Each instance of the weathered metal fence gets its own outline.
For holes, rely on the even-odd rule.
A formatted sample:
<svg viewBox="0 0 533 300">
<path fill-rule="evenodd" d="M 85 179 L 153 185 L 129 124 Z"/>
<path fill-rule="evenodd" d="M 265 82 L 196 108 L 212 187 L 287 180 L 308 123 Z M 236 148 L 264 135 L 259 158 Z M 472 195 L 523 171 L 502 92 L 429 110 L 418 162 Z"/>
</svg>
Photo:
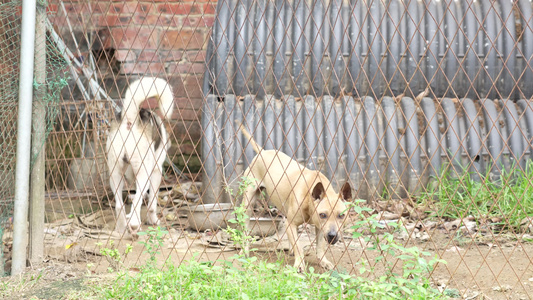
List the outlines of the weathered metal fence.
<svg viewBox="0 0 533 300">
<path fill-rule="evenodd" d="M 134 251 L 122 259 L 123 266 L 143 264 L 147 255 L 143 245 L 114 230 L 116 224 L 114 191 L 110 189 L 105 144 L 111 123 L 122 110 L 122 99 L 128 86 L 138 78 L 158 77 L 167 81 L 174 93 L 175 113 L 164 123 L 171 142 L 159 192 L 157 213 L 160 225 L 167 230 L 158 259 L 177 265 L 192 257 L 201 260 L 227 259 L 239 251 L 227 233 L 203 218 L 218 214 L 231 219 L 233 206 L 239 204 L 238 183 L 256 153 L 238 127 L 242 123 L 262 148 L 278 149 L 309 169 L 322 171 L 337 192 L 344 182 L 350 182 L 355 197 L 367 200 L 356 205 L 367 207 L 384 228 L 373 231 L 357 222 L 364 218 L 351 209 L 339 243 L 329 246 L 326 256 L 338 269 L 358 276 L 357 262 L 366 257 L 374 267 L 379 265 L 363 237 L 378 238 L 385 232 L 391 232 L 399 245 L 415 246 L 447 261 L 429 274 L 435 287 L 456 289 L 467 298 L 477 293 L 493 298 L 532 297 L 533 266 L 530 261 L 533 207 L 531 162 L 533 131 L 533 12 L 530 0 L 500 1 L 485 0 L 437 1 L 306 0 L 274 1 L 261 0 L 167 1 L 52 1 L 47 6 L 50 50 L 65 63 L 63 81 L 68 84 L 54 103 L 54 128 L 46 142 L 45 258 L 101 272 L 111 265 L 100 254 L 101 248 L 116 248 L 122 254 L 131 243 Z M 254 205 L 254 254 L 269 261 L 281 258 L 292 264 L 282 210 L 267 204 Z M 315 231 L 308 225 L 299 227 L 299 242 L 307 249 L 315 249 Z M 127 182 L 123 193 L 128 213 L 136 186 Z M 311 254 L 305 258 L 312 266 L 319 266 L 321 258 Z M 143 108 L 157 108 L 155 99 L 147 100 Z M 397 257 L 385 256 L 384 262 L 397 262 Z M 10 239 L 3 239 L 5 249 L 10 249 Z M 143 223 L 140 230 L 148 231 L 150 225 Z M 397 231 L 386 225 L 397 222 Z M 265 219 L 266 228 L 257 229 Z"/>
</svg>

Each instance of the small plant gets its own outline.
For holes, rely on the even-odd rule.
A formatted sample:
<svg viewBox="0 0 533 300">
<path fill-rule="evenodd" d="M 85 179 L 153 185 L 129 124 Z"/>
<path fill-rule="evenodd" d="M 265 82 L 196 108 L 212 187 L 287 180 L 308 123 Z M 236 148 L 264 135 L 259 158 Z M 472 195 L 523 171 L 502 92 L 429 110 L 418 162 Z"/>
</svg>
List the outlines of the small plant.
<svg viewBox="0 0 533 300">
<path fill-rule="evenodd" d="M 372 215 L 356 223 L 354 227 L 356 230 L 353 235 L 355 239 L 362 237 L 368 242 L 372 242 L 372 246 L 367 250 L 377 251 L 378 255 L 374 259 L 373 265 L 367 260 L 363 259 L 360 263 L 359 273 L 374 276 L 379 273 L 376 270 L 376 265 L 380 264 L 385 268 L 381 275 L 376 276 L 374 281 L 358 279 L 361 288 L 357 291 L 359 298 L 370 298 L 377 297 L 383 299 L 398 299 L 402 298 L 419 299 L 431 299 L 440 297 L 439 292 L 430 286 L 429 275 L 434 269 L 437 263 L 445 263 L 445 261 L 435 257 L 428 261 L 424 257 L 429 256 L 431 253 L 422 251 L 417 247 L 412 247 L 408 248 L 396 242 L 392 233 L 387 231 L 380 235 L 379 231 L 384 229 L 388 225 L 392 232 L 403 229 L 398 223 L 393 222 L 386 225 L 380 223 L 376 220 L 376 216 Z M 371 235 L 364 236 L 356 229 L 360 229 L 365 222 L 368 225 Z M 366 209 L 356 207 L 356 211 L 362 212 Z"/>
<path fill-rule="evenodd" d="M 122 265 L 122 258 L 132 251 L 132 246 L 129 244 L 125 245 L 127 246 L 122 255 L 120 251 L 115 247 L 113 239 L 110 242 L 110 248 L 101 248 L 100 250 L 100 254 L 104 256 L 110 265 L 108 269 L 109 272 L 118 271 Z M 97 246 L 102 247 L 102 243 L 96 243 Z"/>
<path fill-rule="evenodd" d="M 149 254 L 150 257 L 148 262 L 146 264 L 146 268 L 151 269 L 156 269 L 156 255 L 159 254 L 159 249 L 163 248 L 163 239 L 164 235 L 168 234 L 168 231 L 164 230 L 160 226 L 156 227 L 148 227 L 148 230 L 145 232 L 139 232 L 138 234 L 139 236 L 146 235 L 148 240 L 138 242 L 145 246 L 144 251 Z"/>
<path fill-rule="evenodd" d="M 235 206 L 234 209 L 235 218 L 228 220 L 229 223 L 236 224 L 236 228 L 229 227 L 225 230 L 231 237 L 234 243 L 242 249 L 244 255 L 248 257 L 250 250 L 250 245 L 253 240 L 253 237 L 249 236 L 247 232 L 246 224 L 249 217 L 247 214 L 247 208 L 243 200 L 239 205 Z M 256 184 L 254 178 L 243 176 L 240 181 L 237 193 L 234 197 L 238 198 L 242 197 L 247 188 L 251 186 Z M 233 190 L 227 186 L 227 191 L 233 196 Z"/>
</svg>

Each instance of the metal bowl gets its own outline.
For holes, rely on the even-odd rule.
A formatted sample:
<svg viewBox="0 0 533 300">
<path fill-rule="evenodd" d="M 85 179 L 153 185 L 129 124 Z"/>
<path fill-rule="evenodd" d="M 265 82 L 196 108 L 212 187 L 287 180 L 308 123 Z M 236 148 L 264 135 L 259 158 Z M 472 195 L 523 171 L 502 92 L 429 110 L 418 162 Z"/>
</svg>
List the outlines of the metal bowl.
<svg viewBox="0 0 533 300">
<path fill-rule="evenodd" d="M 279 217 L 272 218 L 270 217 L 261 217 L 257 218 L 253 217 L 250 220 L 250 235 L 253 236 L 268 237 L 278 233 L 279 225 L 283 218 Z"/>
<path fill-rule="evenodd" d="M 231 203 L 215 203 L 211 204 L 207 204 L 199 205 L 192 207 L 188 212 L 188 221 L 190 228 L 194 229 L 198 231 L 212 230 L 214 231 L 220 229 L 226 228 L 228 224 L 227 220 L 234 218 L 233 207 Z"/>
</svg>

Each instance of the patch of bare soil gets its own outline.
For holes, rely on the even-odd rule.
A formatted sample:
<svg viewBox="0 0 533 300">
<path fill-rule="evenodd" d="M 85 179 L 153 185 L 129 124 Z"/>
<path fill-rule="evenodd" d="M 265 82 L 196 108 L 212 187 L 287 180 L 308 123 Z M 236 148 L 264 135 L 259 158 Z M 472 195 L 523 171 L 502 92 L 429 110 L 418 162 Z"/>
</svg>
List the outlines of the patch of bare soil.
<svg viewBox="0 0 533 300">
<path fill-rule="evenodd" d="M 402 230 L 393 231 L 396 242 L 405 247 L 415 246 L 430 253 L 429 259 L 436 257 L 445 260 L 446 264 L 440 263 L 430 276 L 434 286 L 441 290 L 455 291 L 463 299 L 533 299 L 533 266 L 531 260 L 533 250 L 532 237 L 526 234 L 495 233 L 491 230 L 481 229 L 480 222 L 469 219 L 448 222 L 405 218 L 402 210 L 386 209 L 380 211 L 378 220 L 384 224 L 400 221 Z M 140 236 L 138 240 L 128 240 L 113 234 L 113 211 L 109 209 L 71 219 L 59 220 L 47 226 L 45 243 L 47 259 L 41 266 L 36 266 L 23 275 L 2 280 L 8 284 L 0 288 L 0 298 L 25 299 L 72 299 L 72 295 L 87 290 L 86 280 L 97 278 L 110 280 L 109 269 L 136 270 L 146 262 L 149 256 L 142 242 L 146 242 L 146 236 Z M 190 259 L 215 261 L 229 259 L 240 251 L 223 231 L 198 233 L 187 228 L 185 216 L 175 210 L 171 218 L 167 217 L 166 228 L 170 228 L 163 238 L 163 247 L 156 256 L 161 265 L 168 260 L 176 266 Z M 376 268 L 376 276 L 383 271 L 383 265 L 373 260 L 382 253 L 368 249 L 376 239 L 364 240 L 371 234 L 362 228 L 363 238 L 353 238 L 354 229 L 346 225 L 343 241 L 331 246 L 326 256 L 337 266 L 337 270 L 359 276 L 359 268 L 362 258 Z M 273 236 L 257 239 L 252 248 L 256 249 L 255 255 L 270 261 L 281 260 L 288 264 L 293 264 L 293 256 L 289 254 L 289 244 L 283 230 L 278 229 Z M 300 231 L 300 244 L 308 251 L 307 262 L 321 272 L 315 252 L 315 229 L 311 226 L 301 226 Z M 385 256 L 385 260 L 399 268 L 402 264 L 398 257 Z M 102 254 L 102 249 L 115 249 L 119 255 L 116 259 Z M 4 244 L 9 244 L 9 233 L 4 238 Z M 351 222 L 359 221 L 357 216 L 351 215 Z M 384 231 L 376 233 L 382 235 Z"/>
<path fill-rule="evenodd" d="M 85 273 L 76 266 L 60 262 L 51 261 L 42 266 L 29 269 L 21 275 L 2 278 L 0 289 L 0 298 L 5 299 L 60 299 L 65 295 L 73 294 L 78 291 L 82 291 L 86 288 L 83 284 Z"/>
</svg>

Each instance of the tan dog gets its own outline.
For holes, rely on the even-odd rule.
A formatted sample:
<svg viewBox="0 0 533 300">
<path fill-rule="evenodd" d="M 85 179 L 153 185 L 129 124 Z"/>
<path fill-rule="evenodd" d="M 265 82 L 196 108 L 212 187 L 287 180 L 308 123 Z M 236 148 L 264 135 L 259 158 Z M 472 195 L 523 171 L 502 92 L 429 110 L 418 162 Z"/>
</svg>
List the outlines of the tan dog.
<svg viewBox="0 0 533 300">
<path fill-rule="evenodd" d="M 252 137 L 244 127 L 240 125 L 241 130 L 250 143 L 257 154 L 244 173 L 245 178 L 252 178 L 256 179 L 256 185 L 247 186 L 243 196 L 243 201 L 247 208 L 247 214 L 251 216 L 253 202 L 262 190 L 266 191 L 270 201 L 287 217 L 286 232 L 295 257 L 294 265 L 302 272 L 304 254 L 298 243 L 297 228 L 301 224 L 306 223 L 314 225 L 316 229 L 317 249 L 317 257 L 322 267 L 329 270 L 333 268 L 333 264 L 325 257 L 327 243 L 334 244 L 338 241 L 341 234 L 347 208 L 344 202 L 352 199 L 352 192 L 349 183 L 344 184 L 339 195 L 334 191 L 329 180 L 321 172 L 308 169 L 279 150 L 265 150 L 259 147 Z"/>
</svg>

